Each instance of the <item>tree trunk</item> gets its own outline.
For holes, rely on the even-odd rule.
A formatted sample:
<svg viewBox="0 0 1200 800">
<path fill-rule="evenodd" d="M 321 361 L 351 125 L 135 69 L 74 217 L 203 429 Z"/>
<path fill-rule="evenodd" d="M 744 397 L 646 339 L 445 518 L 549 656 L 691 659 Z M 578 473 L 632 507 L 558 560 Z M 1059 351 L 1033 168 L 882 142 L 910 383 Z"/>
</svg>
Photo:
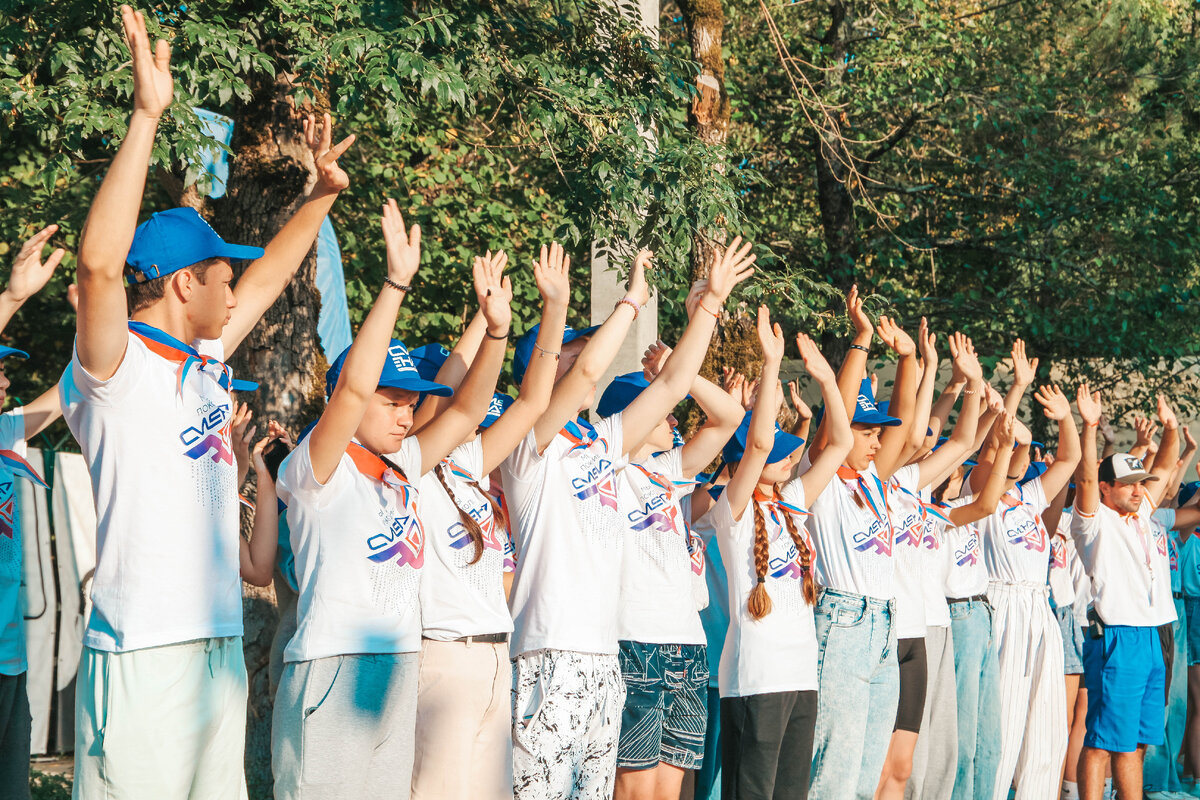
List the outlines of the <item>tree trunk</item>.
<svg viewBox="0 0 1200 800">
<path fill-rule="evenodd" d="M 712 146 L 722 146 L 727 141 L 731 116 L 730 100 L 725 84 L 725 65 L 722 54 L 725 17 L 721 0 L 679 0 L 679 5 L 693 57 L 701 68 L 696 80 L 697 93 L 689 109 L 689 122 L 700 140 Z M 753 320 L 737 310 L 723 316 L 714 341 L 707 355 L 701 374 L 720 383 L 721 367 L 728 366 L 743 372 L 752 371 L 755 365 L 761 360 Z M 701 232 L 694 237 L 691 260 L 693 280 L 705 278 L 717 247 L 727 239 L 727 233 L 722 227 Z M 689 429 L 697 423 L 697 414 L 683 423 Z"/>
<path fill-rule="evenodd" d="M 251 102 L 238 112 L 231 148 L 233 152 L 226 198 L 212 202 L 214 227 L 226 240 L 265 245 L 278 232 L 302 202 L 313 177 L 313 161 L 302 135 L 301 116 L 290 99 L 286 74 L 256 86 Z M 315 285 L 316 263 L 314 247 L 285 291 L 243 342 L 231 362 L 236 375 L 258 382 L 261 389 L 238 397 L 251 405 L 261 436 L 268 420 L 275 419 L 294 434 L 319 413 L 323 396 L 321 381 L 325 366 L 316 329 L 321 299 Z M 249 684 L 245 769 L 250 798 L 272 797 L 270 754 L 272 704 L 279 670 L 270 671 L 273 640 L 281 624 L 274 589 L 244 586 L 244 648 Z M 294 598 L 281 597 L 280 605 L 294 610 Z M 277 575 L 276 588 L 287 591 Z M 244 515 L 243 531 L 250 520 Z"/>
</svg>

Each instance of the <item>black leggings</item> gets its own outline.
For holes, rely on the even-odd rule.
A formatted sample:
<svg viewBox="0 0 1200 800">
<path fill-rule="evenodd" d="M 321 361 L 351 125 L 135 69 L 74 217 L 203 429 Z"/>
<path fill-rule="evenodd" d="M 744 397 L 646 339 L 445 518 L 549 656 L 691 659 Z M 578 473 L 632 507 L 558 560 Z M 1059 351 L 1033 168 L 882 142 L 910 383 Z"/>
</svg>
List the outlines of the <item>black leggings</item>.
<svg viewBox="0 0 1200 800">
<path fill-rule="evenodd" d="M 726 800 L 805 800 L 808 796 L 817 709 L 817 691 L 789 691 L 721 699 L 722 779 L 722 797 Z"/>
</svg>

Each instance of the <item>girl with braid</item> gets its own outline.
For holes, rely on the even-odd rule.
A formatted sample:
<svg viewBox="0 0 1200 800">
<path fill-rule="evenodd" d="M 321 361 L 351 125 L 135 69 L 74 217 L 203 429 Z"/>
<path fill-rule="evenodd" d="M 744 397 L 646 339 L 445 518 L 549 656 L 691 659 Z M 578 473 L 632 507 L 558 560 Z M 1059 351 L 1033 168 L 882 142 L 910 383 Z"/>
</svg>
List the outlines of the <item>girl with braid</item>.
<svg viewBox="0 0 1200 800">
<path fill-rule="evenodd" d="M 417 742 L 411 796 L 441 800 L 508 798 L 513 797 L 510 698 L 512 674 L 508 643 L 513 626 L 504 588 L 504 571 L 511 552 L 507 516 L 498 501 L 480 484 L 526 437 L 549 403 L 557 366 L 555 358 L 539 358 L 525 371 L 519 397 L 505 410 L 505 402 L 494 396 L 482 425 L 423 478 L 419 486 L 419 513 L 428 530 L 428 551 L 420 593 L 423 626 L 417 711 Z M 569 298 L 569 260 L 558 245 L 543 248 L 532 269 L 543 303 L 538 345 L 553 352 L 562 340 Z M 471 324 L 437 376 L 453 386 L 485 339 L 485 327 Z M 506 261 L 503 252 L 490 257 L 494 263 Z"/>
<path fill-rule="evenodd" d="M 719 670 L 723 747 L 722 796 L 728 800 L 788 800 L 807 797 L 817 705 L 817 644 L 813 610 L 817 598 L 812 567 L 813 548 L 804 530 L 805 499 L 822 493 L 854 442 L 834 373 L 811 339 L 801 334 L 796 338 L 806 369 L 821 388 L 827 410 L 828 445 L 803 474 L 792 479 L 793 455 L 804 440 L 779 430 L 775 421 L 782 398 L 777 377 L 785 343 L 778 325 L 772 327 L 766 307 L 759 308 L 758 329 L 764 359 L 758 396 L 752 412 L 725 447 L 724 457 L 733 469 L 731 480 L 704 520 L 715 529 L 720 555 L 728 575 L 730 620 Z"/>
</svg>

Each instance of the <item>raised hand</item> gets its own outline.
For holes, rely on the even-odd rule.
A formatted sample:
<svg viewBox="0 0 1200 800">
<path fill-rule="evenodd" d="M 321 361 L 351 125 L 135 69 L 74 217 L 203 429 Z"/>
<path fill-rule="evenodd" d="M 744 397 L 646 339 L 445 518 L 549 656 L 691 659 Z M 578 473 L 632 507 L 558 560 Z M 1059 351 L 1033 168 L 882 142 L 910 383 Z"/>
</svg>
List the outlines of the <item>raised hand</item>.
<svg viewBox="0 0 1200 800">
<path fill-rule="evenodd" d="M 658 340 L 646 349 L 642 361 L 644 378 L 649 382 L 653 381 L 661 370 L 663 365 L 674 350 Z"/>
<path fill-rule="evenodd" d="M 570 258 L 558 243 L 552 243 L 549 248 L 543 244 L 538 258 L 533 265 L 535 281 L 544 302 L 548 305 L 567 306 L 570 301 L 570 284 L 569 280 Z"/>
<path fill-rule="evenodd" d="M 248 466 L 250 462 L 250 445 L 258 427 L 250 425 L 253 414 L 247 403 L 234 401 L 231 422 L 231 436 L 236 460 L 240 464 Z"/>
<path fill-rule="evenodd" d="M 290 432 L 275 420 L 270 420 L 268 424 L 268 436 L 272 439 L 281 441 L 290 448 L 293 446 L 293 440 Z"/>
<path fill-rule="evenodd" d="M 741 397 L 740 401 L 744 409 L 748 411 L 753 409 L 757 399 L 760 383 L 760 379 L 756 378 L 752 380 L 746 380 L 741 386 Z"/>
<path fill-rule="evenodd" d="M 1157 414 L 1164 431 L 1172 430 L 1178 428 L 1178 421 L 1175 412 L 1170 406 L 1165 395 L 1160 393 L 1157 397 Z"/>
<path fill-rule="evenodd" d="M 772 325 L 769 310 L 764 304 L 759 306 L 757 320 L 757 331 L 762 349 L 764 360 L 777 364 L 781 362 L 784 354 L 785 342 L 780 326 L 776 324 Z"/>
<path fill-rule="evenodd" d="M 863 301 L 859 294 L 857 285 L 853 285 L 846 297 L 847 314 L 855 328 L 856 338 L 870 338 L 874 333 L 874 327 L 863 307 Z"/>
<path fill-rule="evenodd" d="M 173 101 L 173 81 L 170 71 L 170 47 L 165 40 L 158 40 L 152 53 L 145 20 L 141 12 L 135 12 L 129 5 L 121 5 L 121 12 L 126 40 L 132 55 L 132 70 L 134 86 L 134 112 L 157 119 Z"/>
<path fill-rule="evenodd" d="M 1101 392 L 1097 391 L 1091 391 L 1087 383 L 1082 383 L 1077 389 L 1077 407 L 1084 423 L 1088 425 L 1098 425 L 1102 414 Z"/>
<path fill-rule="evenodd" d="M 797 381 L 788 381 L 788 388 L 792 403 L 800 419 L 803 420 L 811 419 L 813 415 L 811 408 L 803 401 L 799 390 Z"/>
<path fill-rule="evenodd" d="M 1004 397 L 993 387 L 988 383 L 984 383 L 987 408 L 990 413 L 999 414 L 1004 412 Z"/>
<path fill-rule="evenodd" d="M 639 307 L 643 306 L 648 302 L 650 294 L 649 286 L 646 277 L 646 271 L 652 264 L 653 253 L 649 250 L 643 249 L 637 254 L 628 279 L 626 297 L 636 303 Z"/>
<path fill-rule="evenodd" d="M 836 382 L 836 374 L 817 346 L 813 339 L 802 333 L 798 333 L 796 337 L 796 343 L 807 372 L 819 383 L 831 383 Z M 797 405 L 798 410 L 803 404 L 799 397 L 795 382 L 790 382 L 789 387 L 792 391 L 793 402 Z M 811 411 L 804 405 L 807 415 L 802 413 L 801 417 L 811 417 Z"/>
<path fill-rule="evenodd" d="M 392 281 L 404 286 L 409 286 L 419 268 L 421 253 L 421 235 L 420 226 L 414 224 L 406 235 L 403 218 L 394 199 L 389 199 L 383 208 L 382 227 L 387 250 L 388 276 Z"/>
<path fill-rule="evenodd" d="M 45 286 L 66 252 L 63 248 L 56 248 L 46 260 L 42 261 L 42 250 L 50 238 L 58 229 L 58 224 L 53 224 L 41 230 L 25 242 L 14 261 L 8 285 L 4 293 L 12 300 L 18 303 L 22 303 Z"/>
<path fill-rule="evenodd" d="M 750 277 L 754 272 L 752 265 L 757 257 L 749 254 L 753 244 L 747 242 L 743 243 L 741 237 L 737 235 L 720 254 L 714 254 L 708 279 L 706 299 L 712 301 L 716 307 L 706 307 L 710 313 L 717 313 L 736 285 Z"/>
<path fill-rule="evenodd" d="M 335 194 L 349 187 L 350 183 L 349 177 L 336 161 L 357 140 L 354 134 L 349 135 L 336 145 L 332 147 L 332 117 L 326 112 L 319 123 L 311 113 L 303 121 L 303 132 L 307 145 L 313 154 L 316 172 L 316 182 L 310 196 Z"/>
<path fill-rule="evenodd" d="M 1050 420 L 1060 422 L 1070 416 L 1070 403 L 1066 396 L 1057 385 L 1049 384 L 1041 387 L 1034 393 L 1034 398 L 1043 408 L 1045 416 Z"/>
<path fill-rule="evenodd" d="M 1111 444 L 1115 442 L 1115 432 L 1108 418 L 1102 414 L 1098 423 L 1098 432 L 1100 436 L 1106 443 Z"/>
<path fill-rule="evenodd" d="M 1025 344 L 1019 337 L 1014 342 L 1011 353 L 1013 365 L 1014 382 L 1022 386 L 1028 386 L 1033 383 L 1039 362 L 1037 358 L 1031 360 L 1027 358 Z"/>
<path fill-rule="evenodd" d="M 1017 438 L 1017 427 L 1018 423 L 1014 415 L 1003 412 L 993 425 L 993 435 L 997 448 L 1012 447 Z"/>
<path fill-rule="evenodd" d="M 511 322 L 511 306 L 512 292 L 510 279 L 503 275 L 503 269 L 507 262 L 507 257 L 503 250 L 493 254 L 489 251 L 486 257 L 475 257 L 473 267 L 474 286 L 481 311 L 486 321 L 489 334 L 493 336 L 507 336 Z"/>
<path fill-rule="evenodd" d="M 1135 447 L 1142 447 L 1147 446 L 1152 443 L 1154 436 L 1157 432 L 1157 424 L 1145 417 L 1136 417 L 1133 423 L 1136 438 Z"/>
<path fill-rule="evenodd" d="M 981 365 L 971 339 L 960 332 L 956 332 L 951 338 L 951 349 L 953 360 L 953 371 L 954 379 L 963 381 L 982 380 L 983 374 Z"/>
<path fill-rule="evenodd" d="M 1183 427 L 1182 431 L 1185 444 L 1184 453 L 1194 453 L 1197 449 L 1197 442 L 1187 427 Z"/>
<path fill-rule="evenodd" d="M 689 320 L 694 316 L 695 312 L 700 306 L 703 299 L 708 290 L 708 279 L 701 279 L 694 282 L 693 283 L 685 300 L 685 309 Z M 711 309 L 709 313 L 719 313 L 719 309 Z"/>
<path fill-rule="evenodd" d="M 920 322 L 918 335 L 917 339 L 920 355 L 924 363 L 922 368 L 927 368 L 931 365 L 935 370 L 938 363 L 938 357 L 936 351 L 936 334 L 930 331 L 926 317 L 922 317 Z"/>
<path fill-rule="evenodd" d="M 893 318 L 885 316 L 879 317 L 878 331 L 879 335 L 886 345 L 899 356 L 903 357 L 915 355 L 916 345 L 912 338 L 897 324 Z"/>
</svg>

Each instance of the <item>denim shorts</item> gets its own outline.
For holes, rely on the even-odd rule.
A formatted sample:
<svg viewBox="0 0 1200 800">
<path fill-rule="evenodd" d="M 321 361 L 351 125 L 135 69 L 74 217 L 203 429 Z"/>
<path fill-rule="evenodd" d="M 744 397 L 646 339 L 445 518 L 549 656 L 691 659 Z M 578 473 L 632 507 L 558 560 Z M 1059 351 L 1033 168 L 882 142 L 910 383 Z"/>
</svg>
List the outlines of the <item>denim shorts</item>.
<svg viewBox="0 0 1200 800">
<path fill-rule="evenodd" d="M 1064 649 L 1064 675 L 1080 675 L 1084 673 L 1083 662 L 1083 629 L 1075 621 L 1072 607 L 1068 605 L 1054 609 L 1060 627 Z"/>
<path fill-rule="evenodd" d="M 696 769 L 702 765 L 707 724 L 709 672 L 705 645 L 650 644 L 632 641 L 620 641 L 619 661 L 626 688 L 626 699 L 622 717 L 617 761 L 620 768 L 637 770 L 651 768 L 662 762 L 684 769 Z"/>
</svg>

